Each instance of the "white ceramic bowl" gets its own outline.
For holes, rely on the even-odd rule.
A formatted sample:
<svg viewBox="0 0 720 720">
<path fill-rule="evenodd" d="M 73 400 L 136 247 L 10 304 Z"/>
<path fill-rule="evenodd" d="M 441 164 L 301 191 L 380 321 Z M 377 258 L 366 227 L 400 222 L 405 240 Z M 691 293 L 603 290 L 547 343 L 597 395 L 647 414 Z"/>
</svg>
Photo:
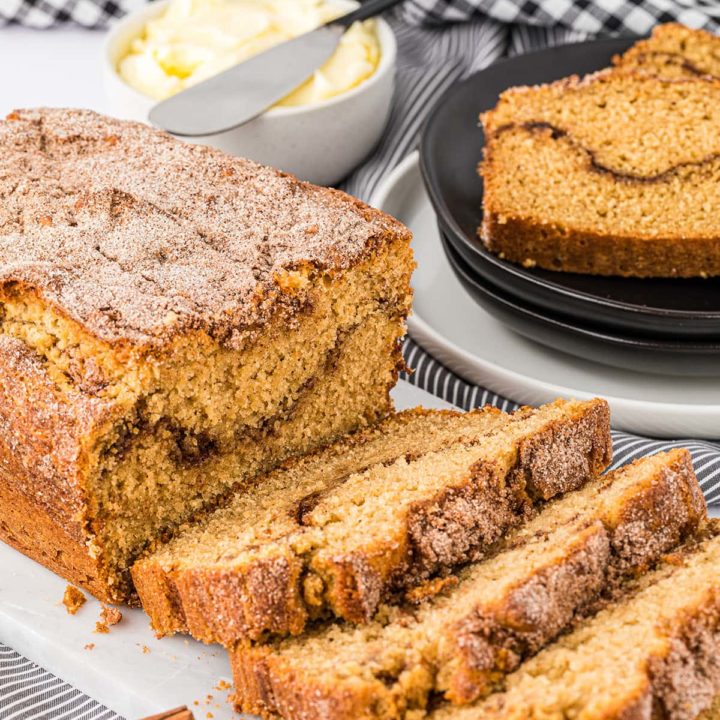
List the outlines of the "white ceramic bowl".
<svg viewBox="0 0 720 720">
<path fill-rule="evenodd" d="M 378 67 L 372 76 L 355 88 L 331 99 L 308 105 L 272 108 L 262 115 L 240 127 L 212 136 L 182 139 L 217 148 L 234 155 L 250 158 L 258 162 L 276 167 L 318 184 L 331 185 L 346 177 L 368 154 L 380 139 L 390 111 L 393 93 L 396 55 L 396 42 L 393 32 L 385 21 L 378 17 L 376 22 L 381 54 Z M 105 88 L 111 112 L 118 117 L 147 122 L 148 114 L 155 101 L 131 87 L 119 76 L 117 69 L 120 59 L 126 55 L 130 42 L 141 33 L 148 20 L 162 12 L 169 0 L 159 0 L 137 10 L 115 25 L 108 35 L 103 50 L 103 71 Z M 356 7 L 356 3 L 345 0 L 330 0 L 348 11 Z"/>
</svg>

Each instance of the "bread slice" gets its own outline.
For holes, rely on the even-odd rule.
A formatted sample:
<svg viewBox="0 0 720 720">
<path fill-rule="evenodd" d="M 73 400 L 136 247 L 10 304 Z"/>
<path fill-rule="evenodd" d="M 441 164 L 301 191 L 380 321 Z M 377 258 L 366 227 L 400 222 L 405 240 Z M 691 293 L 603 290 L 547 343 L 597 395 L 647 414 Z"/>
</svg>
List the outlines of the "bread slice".
<svg viewBox="0 0 720 720">
<path fill-rule="evenodd" d="M 683 277 L 720 275 L 720 224 L 713 210 L 720 202 L 720 81 L 696 79 L 667 80 L 643 73 L 605 71 L 581 80 L 575 77 L 544 86 L 514 88 L 503 93 L 496 108 L 482 116 L 486 143 L 480 170 L 484 183 L 484 214 L 480 236 L 488 249 L 515 263 L 560 271 L 606 275 Z"/>
<path fill-rule="evenodd" d="M 642 460 L 600 478 L 585 487 L 551 503 L 526 525 L 508 536 L 494 557 L 462 570 L 446 592 L 419 605 L 385 609 L 382 617 L 367 626 L 327 625 L 304 636 L 260 646 L 240 642 L 231 653 L 239 709 L 268 716 L 274 713 L 293 719 L 415 718 L 422 715 L 432 694 L 441 693 L 454 703 L 467 703 L 487 694 L 527 656 L 534 654 L 621 577 L 644 570 L 664 553 L 706 523 L 705 504 L 687 450 L 675 450 Z"/>
<path fill-rule="evenodd" d="M 638 590 L 606 609 L 526 662 L 507 678 L 507 689 L 474 706 L 462 708 L 444 708 L 432 714 L 433 720 L 543 720 L 601 720 L 633 718 L 662 718 L 666 720 L 693 720 L 710 708 L 720 689 L 720 540 L 715 525 L 714 536 L 683 555 L 678 555 L 642 581 Z"/>
<path fill-rule="evenodd" d="M 704 30 L 691 29 L 678 23 L 669 23 L 655 27 L 650 38 L 636 42 L 631 48 L 622 55 L 613 58 L 613 64 L 619 68 L 637 70 L 666 78 L 693 78 L 702 77 L 720 79 L 720 37 Z"/>
<path fill-rule="evenodd" d="M 608 463 L 611 449 L 607 403 L 595 401 L 558 401 L 539 409 L 523 408 L 509 417 L 491 408 L 465 414 L 412 411 L 392 418 L 370 432 L 293 463 L 263 479 L 252 491 L 237 495 L 228 507 L 209 516 L 133 566 L 133 579 L 156 632 L 163 634 L 186 630 L 200 640 L 230 644 L 241 638 L 261 639 L 267 634 L 301 633 L 309 618 L 331 615 L 357 622 L 368 621 L 391 591 L 418 584 L 478 555 L 524 518 L 534 505 L 582 485 Z"/>
</svg>

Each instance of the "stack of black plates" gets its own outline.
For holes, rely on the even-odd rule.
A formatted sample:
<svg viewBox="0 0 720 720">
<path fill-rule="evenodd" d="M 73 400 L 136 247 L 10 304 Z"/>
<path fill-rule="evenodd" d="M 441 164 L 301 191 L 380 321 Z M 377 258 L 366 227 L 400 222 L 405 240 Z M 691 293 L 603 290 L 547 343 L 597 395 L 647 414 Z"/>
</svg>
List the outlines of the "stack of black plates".
<svg viewBox="0 0 720 720">
<path fill-rule="evenodd" d="M 557 47 L 507 60 L 476 74 L 450 89 L 431 113 L 424 132 L 421 150 L 421 165 L 428 192 L 437 215 L 444 250 L 458 278 L 480 305 L 514 330 L 538 342 L 595 361 L 637 370 L 682 375 L 720 375 L 720 279 L 642 279 L 593 276 L 524 268 L 505 261 L 487 251 L 475 234 L 482 218 L 482 183 L 476 168 L 482 153 L 483 133 L 478 123 L 479 113 L 496 105 L 500 92 L 511 86 L 548 82 L 572 74 L 583 74 L 608 66 L 613 55 L 624 51 L 633 41 L 626 39 L 610 39 Z"/>
</svg>

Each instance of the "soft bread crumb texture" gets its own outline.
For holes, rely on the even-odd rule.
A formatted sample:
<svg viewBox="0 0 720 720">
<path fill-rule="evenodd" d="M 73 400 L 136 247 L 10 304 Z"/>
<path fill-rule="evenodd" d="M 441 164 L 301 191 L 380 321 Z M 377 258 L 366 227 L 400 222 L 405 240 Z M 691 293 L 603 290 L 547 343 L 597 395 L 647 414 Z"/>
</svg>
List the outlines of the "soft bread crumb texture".
<svg viewBox="0 0 720 720">
<path fill-rule="evenodd" d="M 250 712 L 307 720 L 324 717 L 325 707 L 333 706 L 333 718 L 417 718 L 427 711 L 430 698 L 439 694 L 456 704 L 466 704 L 502 687 L 503 677 L 563 630 L 612 587 L 650 567 L 671 548 L 706 525 L 706 509 L 687 451 L 676 450 L 645 459 L 596 479 L 585 487 L 548 504 L 533 519 L 498 543 L 487 560 L 462 569 L 445 592 L 422 603 L 385 606 L 373 622 L 359 627 L 333 624 L 314 629 L 303 636 L 266 645 L 239 644 L 230 652 L 236 679 L 238 708 Z"/>
<path fill-rule="evenodd" d="M 65 607 L 68 614 L 75 615 L 78 611 L 85 603 L 87 599 L 83 593 L 77 588 L 72 585 L 67 585 L 64 593 L 62 602 Z"/>
<path fill-rule="evenodd" d="M 413 266 L 409 232 L 396 221 L 341 193 L 310 186 L 268 168 L 180 142 L 144 126 L 112 120 L 88 112 L 47 110 L 16 113 L 0 126 L 3 209 L 0 213 L 0 361 L 7 381 L 0 388 L 0 491 L 24 512 L 7 509 L 0 531 L 7 541 L 109 602 L 134 601 L 129 565 L 157 537 L 170 535 L 194 514 L 221 505 L 234 490 L 291 456 L 308 452 L 344 434 L 380 420 L 391 408 L 389 393 L 402 366 L 399 347 L 411 301 L 409 280 Z"/>
<path fill-rule="evenodd" d="M 668 80 L 645 73 L 619 69 L 536 87 L 514 88 L 503 93 L 496 108 L 483 115 L 486 143 L 480 170 L 484 183 L 484 215 L 480 236 L 488 248 L 513 262 L 561 271 L 630 276 L 710 276 L 720 274 L 720 228 L 712 210 L 720 201 L 720 81 L 698 78 Z"/>
<path fill-rule="evenodd" d="M 101 623 L 109 627 L 120 623 L 123 617 L 121 611 L 117 608 L 103 604 L 101 609 L 100 620 Z"/>
<path fill-rule="evenodd" d="M 585 720 L 628 717 L 662 717 L 671 720 L 694 720 L 703 712 L 707 712 L 720 691 L 720 669 L 716 660 L 720 643 L 720 589 L 717 570 L 720 562 L 720 541 L 715 527 L 715 536 L 684 554 L 681 560 L 661 567 L 641 580 L 635 592 L 608 607 L 522 665 L 520 669 L 507 677 L 507 689 L 475 706 L 454 709 L 444 708 L 432 714 L 431 718 L 459 720 L 478 718 L 485 720 L 564 720 L 569 717 Z"/>
<path fill-rule="evenodd" d="M 332 615 L 356 622 L 368 622 L 384 599 L 400 588 L 418 586 L 483 553 L 510 528 L 519 524 L 536 504 L 582 485 L 608 464 L 611 449 L 607 403 L 598 401 L 558 401 L 538 409 L 524 408 L 510 416 L 490 408 L 464 413 L 413 410 L 394 415 L 380 425 L 273 472 L 224 507 L 191 526 L 134 564 L 132 574 L 143 604 L 159 635 L 186 630 L 200 640 L 230 644 L 241 638 L 263 639 L 267 635 L 298 634 L 311 619 Z"/>
</svg>

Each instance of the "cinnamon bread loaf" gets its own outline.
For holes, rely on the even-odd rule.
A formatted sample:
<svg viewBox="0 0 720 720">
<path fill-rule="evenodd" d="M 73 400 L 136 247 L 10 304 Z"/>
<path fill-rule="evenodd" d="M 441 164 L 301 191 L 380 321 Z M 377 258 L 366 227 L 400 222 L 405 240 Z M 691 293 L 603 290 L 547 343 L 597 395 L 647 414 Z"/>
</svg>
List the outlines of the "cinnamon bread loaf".
<svg viewBox="0 0 720 720">
<path fill-rule="evenodd" d="M 662 718 L 666 720 L 697 720 L 701 714 L 712 718 L 713 703 L 720 691 L 720 539 L 716 524 L 711 538 L 672 557 L 655 572 L 641 580 L 638 588 L 526 662 L 506 680 L 507 689 L 474 706 L 459 708 L 446 707 L 431 714 L 432 720 L 541 720 L 601 720 L 633 718 Z"/>
<path fill-rule="evenodd" d="M 514 88 L 503 93 L 496 108 L 481 116 L 485 132 L 485 156 L 480 168 L 484 183 L 484 213 L 480 236 L 488 249 L 513 262 L 559 271 L 624 276 L 711 276 L 720 274 L 720 224 L 713 210 L 720 202 L 720 81 L 692 78 L 668 80 L 641 72 L 614 70 L 579 79 L 574 77 L 544 86 Z"/>
<path fill-rule="evenodd" d="M 105 601 L 120 602 L 134 598 L 128 567 L 154 537 L 172 532 L 197 511 L 214 507 L 229 493 L 292 455 L 306 452 L 383 417 L 392 406 L 388 395 L 401 363 L 398 344 L 410 306 L 409 278 L 413 267 L 409 231 L 399 223 L 340 192 L 315 187 L 268 168 L 203 147 L 180 142 L 145 125 L 116 121 L 85 111 L 47 109 L 13 112 L 0 127 L 0 537 Z"/>
<path fill-rule="evenodd" d="M 621 56 L 617 56 L 612 60 L 615 66 L 624 69 L 633 69 L 667 78 L 685 78 L 702 77 L 720 79 L 720 37 L 704 30 L 695 30 L 677 23 L 669 23 L 655 27 L 650 38 L 639 41 Z"/>
<path fill-rule="evenodd" d="M 538 651 L 606 591 L 626 576 L 646 569 L 686 537 L 694 535 L 706 522 L 705 506 L 687 451 L 675 450 L 635 462 L 549 504 L 534 519 L 500 543 L 494 557 L 463 569 L 444 593 L 419 604 L 385 609 L 380 618 L 366 626 L 331 625 L 312 630 L 305 636 L 263 645 L 239 643 L 231 653 L 239 709 L 269 717 L 276 713 L 287 719 L 419 718 L 425 713 L 431 695 L 441 693 L 454 703 L 465 704 L 488 694 L 522 659 Z"/>
<path fill-rule="evenodd" d="M 611 450 L 607 403 L 598 401 L 559 401 L 538 409 L 524 408 L 509 416 L 489 408 L 465 414 L 410 411 L 390 418 L 379 426 L 308 457 L 290 463 L 262 479 L 250 490 L 238 494 L 227 507 L 208 516 L 134 564 L 132 574 L 143 605 L 159 635 L 185 630 L 201 640 L 229 645 L 242 638 L 264 641 L 268 635 L 300 634 L 310 619 L 331 615 L 355 622 L 367 622 L 389 595 L 446 573 L 452 567 L 481 555 L 509 529 L 519 524 L 535 506 L 559 494 L 580 487 L 607 465 Z"/>
</svg>

